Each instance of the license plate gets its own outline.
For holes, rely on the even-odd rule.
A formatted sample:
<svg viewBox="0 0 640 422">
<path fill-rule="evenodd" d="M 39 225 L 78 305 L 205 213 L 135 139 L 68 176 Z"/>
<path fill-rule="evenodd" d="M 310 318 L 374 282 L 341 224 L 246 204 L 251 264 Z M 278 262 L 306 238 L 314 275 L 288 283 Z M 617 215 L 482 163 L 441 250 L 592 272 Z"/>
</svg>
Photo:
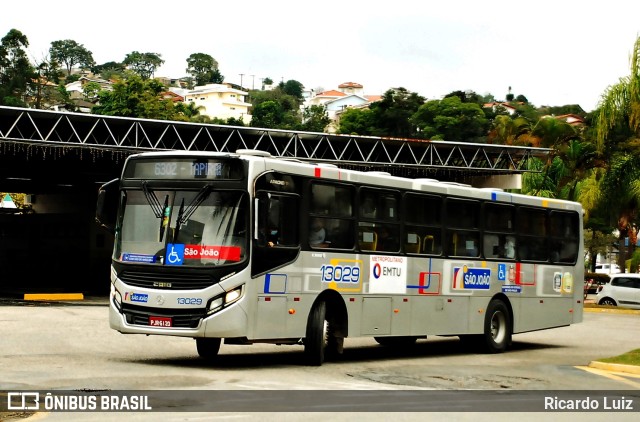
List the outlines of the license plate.
<svg viewBox="0 0 640 422">
<path fill-rule="evenodd" d="M 170 317 L 150 316 L 149 319 L 149 324 L 150 326 L 159 327 L 172 327 L 172 318 Z"/>
</svg>

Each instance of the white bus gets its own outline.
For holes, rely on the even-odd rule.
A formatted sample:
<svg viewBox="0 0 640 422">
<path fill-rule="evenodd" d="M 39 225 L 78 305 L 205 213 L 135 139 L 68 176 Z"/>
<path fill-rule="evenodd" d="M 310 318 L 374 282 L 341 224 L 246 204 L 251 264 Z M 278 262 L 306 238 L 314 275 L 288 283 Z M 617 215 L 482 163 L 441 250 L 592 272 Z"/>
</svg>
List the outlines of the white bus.
<svg viewBox="0 0 640 422">
<path fill-rule="evenodd" d="M 582 209 L 579 203 L 508 193 L 498 189 L 480 189 L 455 183 L 397 177 L 381 172 L 362 172 L 280 158 L 255 150 L 241 150 L 236 153 L 208 153 L 173 151 L 140 153 L 127 158 L 121 178 L 107 183 L 99 191 L 96 220 L 114 233 L 110 297 L 110 326 L 121 333 L 194 337 L 199 356 L 214 359 L 221 345 L 262 343 L 304 345 L 305 363 L 317 366 L 343 352 L 343 338 L 369 336 L 382 345 L 407 346 L 428 335 L 457 336 L 474 349 L 494 353 L 508 349 L 513 334 L 570 325 L 582 321 L 583 273 Z"/>
</svg>

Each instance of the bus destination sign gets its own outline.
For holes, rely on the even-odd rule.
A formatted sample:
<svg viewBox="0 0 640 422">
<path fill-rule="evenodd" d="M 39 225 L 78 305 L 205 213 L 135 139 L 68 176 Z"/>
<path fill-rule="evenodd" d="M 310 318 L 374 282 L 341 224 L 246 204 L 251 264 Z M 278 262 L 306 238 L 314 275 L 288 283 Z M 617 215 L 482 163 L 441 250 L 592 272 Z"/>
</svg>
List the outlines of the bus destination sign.
<svg viewBox="0 0 640 422">
<path fill-rule="evenodd" d="M 130 179 L 173 179 L 178 180 L 201 179 L 209 180 L 220 179 L 240 179 L 242 175 L 242 167 L 240 162 L 235 160 L 226 160 L 199 158 L 195 160 L 189 159 L 173 158 L 175 159 L 149 160 L 133 160 L 128 163 L 124 173 L 124 177 Z"/>
</svg>

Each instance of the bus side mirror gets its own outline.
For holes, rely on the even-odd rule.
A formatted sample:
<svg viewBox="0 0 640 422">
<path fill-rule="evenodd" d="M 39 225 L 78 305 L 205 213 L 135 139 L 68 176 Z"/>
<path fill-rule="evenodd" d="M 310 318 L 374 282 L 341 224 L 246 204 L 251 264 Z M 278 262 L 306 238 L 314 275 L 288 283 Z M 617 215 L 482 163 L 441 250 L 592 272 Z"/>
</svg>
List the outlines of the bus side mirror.
<svg viewBox="0 0 640 422">
<path fill-rule="evenodd" d="M 119 203 L 119 179 L 115 179 L 102 185 L 99 189 L 97 198 L 95 219 L 98 224 L 112 234 L 115 234 L 115 230 L 117 215 L 117 211 Z"/>
</svg>

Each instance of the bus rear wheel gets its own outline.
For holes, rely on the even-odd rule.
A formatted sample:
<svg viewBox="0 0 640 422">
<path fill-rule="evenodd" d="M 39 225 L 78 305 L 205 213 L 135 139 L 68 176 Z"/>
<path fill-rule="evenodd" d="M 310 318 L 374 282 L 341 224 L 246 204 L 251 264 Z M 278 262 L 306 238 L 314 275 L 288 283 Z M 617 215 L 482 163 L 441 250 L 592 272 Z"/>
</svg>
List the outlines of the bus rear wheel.
<svg viewBox="0 0 640 422">
<path fill-rule="evenodd" d="M 483 351 L 490 353 L 499 353 L 504 352 L 511 343 L 512 335 L 512 325 L 509 310 L 503 301 L 495 299 L 489 302 L 485 316 L 484 331 L 482 345 Z"/>
<path fill-rule="evenodd" d="M 196 338 L 196 345 L 197 351 L 200 357 L 204 359 L 211 360 L 215 359 L 218 355 L 221 343 L 221 338 Z"/>
<path fill-rule="evenodd" d="M 459 337 L 464 347 L 471 351 L 489 353 L 499 353 L 505 351 L 507 347 L 511 344 L 512 332 L 511 318 L 507 307 L 503 301 L 494 298 L 489 304 L 485 313 L 484 330 L 484 334 L 460 335 Z"/>
</svg>

